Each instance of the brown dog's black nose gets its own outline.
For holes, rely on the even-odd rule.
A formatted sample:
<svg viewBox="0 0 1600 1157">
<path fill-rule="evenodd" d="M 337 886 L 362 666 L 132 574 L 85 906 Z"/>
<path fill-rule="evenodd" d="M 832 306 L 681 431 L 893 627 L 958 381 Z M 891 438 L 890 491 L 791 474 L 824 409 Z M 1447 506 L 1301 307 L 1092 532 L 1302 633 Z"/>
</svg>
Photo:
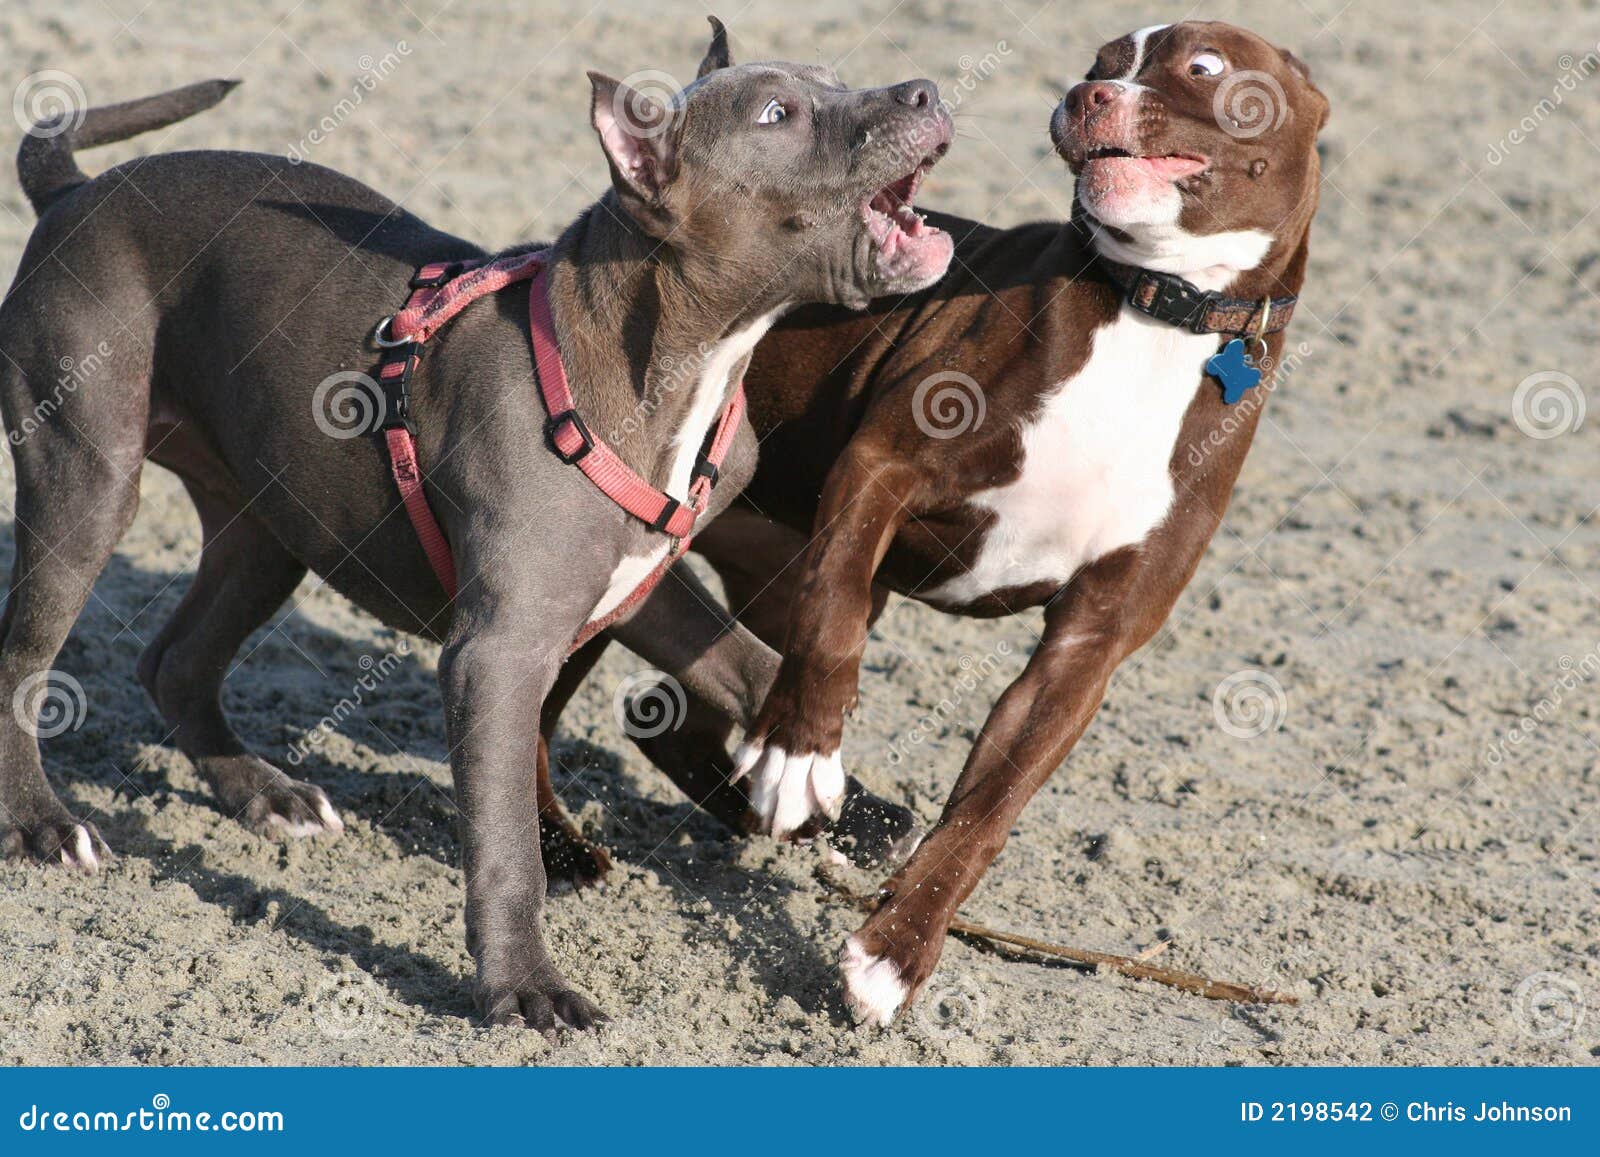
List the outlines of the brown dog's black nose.
<svg viewBox="0 0 1600 1157">
<path fill-rule="evenodd" d="M 925 79 L 917 79 L 896 86 L 891 90 L 896 102 L 918 109 L 930 108 L 938 102 L 938 90 L 933 81 Z"/>
<path fill-rule="evenodd" d="M 1068 110 L 1075 117 L 1082 117 L 1092 114 L 1100 107 L 1114 101 L 1120 94 L 1120 86 L 1114 83 L 1101 81 L 1081 83 L 1070 89 L 1067 95 Z"/>
</svg>

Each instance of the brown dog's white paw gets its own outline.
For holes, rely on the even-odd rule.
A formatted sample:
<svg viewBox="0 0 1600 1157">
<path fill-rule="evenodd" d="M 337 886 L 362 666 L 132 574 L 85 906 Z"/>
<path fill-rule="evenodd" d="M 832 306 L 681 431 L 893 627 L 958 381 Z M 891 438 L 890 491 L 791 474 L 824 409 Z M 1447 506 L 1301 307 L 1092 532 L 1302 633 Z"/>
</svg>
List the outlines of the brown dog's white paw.
<svg viewBox="0 0 1600 1157">
<path fill-rule="evenodd" d="M 846 781 L 839 752 L 791 754 L 781 747 L 746 743 L 737 750 L 732 781 L 750 778 L 750 804 L 757 821 L 757 830 L 780 839 L 838 819 L 845 797 Z"/>
<path fill-rule="evenodd" d="M 879 1026 L 889 1025 L 905 1003 L 908 995 L 908 987 L 902 979 L 899 968 L 892 960 L 870 954 L 857 938 L 853 936 L 845 942 L 840 968 L 845 987 L 846 1002 L 853 1017 L 858 1023 Z"/>
</svg>

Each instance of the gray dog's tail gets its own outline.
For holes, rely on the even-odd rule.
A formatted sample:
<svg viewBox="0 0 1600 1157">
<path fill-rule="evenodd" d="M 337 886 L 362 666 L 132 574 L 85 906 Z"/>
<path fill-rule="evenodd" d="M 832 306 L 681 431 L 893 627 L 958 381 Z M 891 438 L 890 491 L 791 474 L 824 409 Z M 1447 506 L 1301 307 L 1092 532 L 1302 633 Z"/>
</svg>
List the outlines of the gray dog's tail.
<svg viewBox="0 0 1600 1157">
<path fill-rule="evenodd" d="M 76 165 L 75 151 L 113 143 L 175 123 L 217 105 L 239 82 L 232 80 L 209 80 L 137 100 L 86 110 L 72 110 L 37 124 L 26 134 L 17 156 L 20 184 L 37 213 L 41 215 L 61 196 L 91 179 Z"/>
</svg>

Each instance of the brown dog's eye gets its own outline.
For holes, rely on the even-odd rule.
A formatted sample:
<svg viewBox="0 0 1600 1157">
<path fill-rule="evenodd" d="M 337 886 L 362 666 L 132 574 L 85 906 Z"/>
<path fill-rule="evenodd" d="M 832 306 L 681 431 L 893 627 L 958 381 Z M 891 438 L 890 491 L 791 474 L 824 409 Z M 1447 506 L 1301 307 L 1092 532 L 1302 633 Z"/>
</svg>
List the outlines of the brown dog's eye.
<svg viewBox="0 0 1600 1157">
<path fill-rule="evenodd" d="M 772 99 L 768 102 L 757 119 L 756 123 L 766 125 L 779 123 L 787 118 L 788 112 L 781 102 L 776 99 Z"/>
<path fill-rule="evenodd" d="M 1221 56 L 1213 52 L 1201 52 L 1191 60 L 1189 67 L 1189 75 L 1194 76 L 1216 77 L 1220 75 L 1226 70 L 1226 63 Z"/>
</svg>

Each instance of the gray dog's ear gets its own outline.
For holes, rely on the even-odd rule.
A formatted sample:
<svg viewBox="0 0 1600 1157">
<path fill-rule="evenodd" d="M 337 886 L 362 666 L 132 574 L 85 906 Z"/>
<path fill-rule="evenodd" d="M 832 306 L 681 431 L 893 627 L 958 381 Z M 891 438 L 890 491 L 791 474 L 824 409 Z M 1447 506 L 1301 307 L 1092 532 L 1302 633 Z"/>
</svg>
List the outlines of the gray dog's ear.
<svg viewBox="0 0 1600 1157">
<path fill-rule="evenodd" d="M 593 87 L 591 119 L 610 164 L 613 184 L 625 209 L 645 230 L 658 234 L 671 227 L 662 197 L 676 173 L 676 142 L 678 118 L 674 109 L 658 100 L 600 72 L 588 72 Z"/>
<path fill-rule="evenodd" d="M 712 72 L 729 67 L 732 63 L 728 43 L 726 28 L 718 18 L 714 16 L 707 16 L 713 30 L 711 42 L 698 68 L 697 79 L 702 78 Z"/>
</svg>

